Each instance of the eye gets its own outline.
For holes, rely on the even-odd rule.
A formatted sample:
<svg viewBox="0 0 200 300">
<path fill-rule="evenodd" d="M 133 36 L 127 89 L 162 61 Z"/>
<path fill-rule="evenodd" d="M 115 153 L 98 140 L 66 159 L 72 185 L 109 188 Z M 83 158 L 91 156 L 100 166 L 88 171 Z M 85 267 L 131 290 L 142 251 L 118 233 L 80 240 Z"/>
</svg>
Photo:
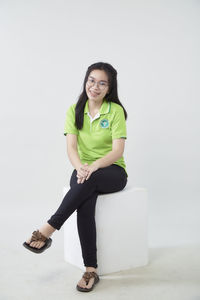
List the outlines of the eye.
<svg viewBox="0 0 200 300">
<path fill-rule="evenodd" d="M 103 86 L 107 85 L 103 82 L 100 82 L 101 87 L 102 86 Z"/>
</svg>

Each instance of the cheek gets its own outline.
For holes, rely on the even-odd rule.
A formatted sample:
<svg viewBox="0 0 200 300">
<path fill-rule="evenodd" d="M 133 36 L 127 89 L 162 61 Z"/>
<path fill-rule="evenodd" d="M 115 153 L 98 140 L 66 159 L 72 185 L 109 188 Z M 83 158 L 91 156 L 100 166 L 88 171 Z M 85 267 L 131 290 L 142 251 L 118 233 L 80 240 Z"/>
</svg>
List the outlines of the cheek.
<svg viewBox="0 0 200 300">
<path fill-rule="evenodd" d="M 107 89 L 103 91 L 104 96 L 108 93 L 108 89 Z"/>
<path fill-rule="evenodd" d="M 87 94 L 88 94 L 89 89 L 88 88 L 86 85 L 85 89 Z"/>
</svg>

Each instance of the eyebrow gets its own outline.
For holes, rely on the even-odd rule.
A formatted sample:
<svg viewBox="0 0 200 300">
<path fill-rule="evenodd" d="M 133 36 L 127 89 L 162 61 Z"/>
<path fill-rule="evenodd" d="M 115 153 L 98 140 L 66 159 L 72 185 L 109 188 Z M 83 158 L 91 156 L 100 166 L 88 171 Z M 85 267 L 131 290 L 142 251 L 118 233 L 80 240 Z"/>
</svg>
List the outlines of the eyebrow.
<svg viewBox="0 0 200 300">
<path fill-rule="evenodd" d="M 109 81 L 104 80 L 100 80 L 100 81 L 107 82 Z M 92 76 L 88 76 L 90 77 L 94 79 L 96 79 Z"/>
</svg>

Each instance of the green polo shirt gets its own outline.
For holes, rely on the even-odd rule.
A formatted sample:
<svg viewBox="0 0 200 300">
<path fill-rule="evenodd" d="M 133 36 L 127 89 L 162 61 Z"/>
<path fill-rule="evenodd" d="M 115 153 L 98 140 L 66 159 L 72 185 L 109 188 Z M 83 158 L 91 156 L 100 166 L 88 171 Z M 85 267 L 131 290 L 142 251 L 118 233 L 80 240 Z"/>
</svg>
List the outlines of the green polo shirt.
<svg viewBox="0 0 200 300">
<path fill-rule="evenodd" d="M 68 109 L 66 115 L 66 119 L 64 129 L 64 135 L 67 135 L 67 133 L 76 134 L 77 136 L 77 140 L 78 152 L 81 162 L 90 164 L 98 159 L 104 157 L 108 152 L 112 151 L 112 140 L 120 138 L 127 138 L 126 127 L 126 122 L 123 108 L 119 104 L 112 102 L 108 102 L 104 100 L 99 111 L 99 114 L 92 121 L 89 115 L 88 100 L 87 101 L 84 108 L 84 113 L 83 128 L 80 130 L 77 129 L 75 125 L 75 109 L 76 103 L 71 105 Z M 126 166 L 123 155 L 121 158 L 113 163 L 124 168 L 128 177 Z"/>
</svg>

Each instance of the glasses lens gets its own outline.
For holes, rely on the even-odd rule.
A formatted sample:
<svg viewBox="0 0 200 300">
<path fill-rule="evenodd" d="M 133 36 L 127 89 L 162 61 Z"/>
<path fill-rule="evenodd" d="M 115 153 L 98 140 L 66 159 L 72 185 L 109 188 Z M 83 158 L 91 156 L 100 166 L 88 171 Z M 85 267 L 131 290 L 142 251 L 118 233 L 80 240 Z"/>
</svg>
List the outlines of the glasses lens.
<svg viewBox="0 0 200 300">
<path fill-rule="evenodd" d="M 99 88 L 99 89 L 103 90 L 108 86 L 107 83 L 106 83 L 102 81 L 98 82 L 97 83 L 97 84 Z M 95 81 L 94 79 L 89 78 L 87 82 L 89 85 L 90 86 L 94 86 L 96 82 Z"/>
</svg>

